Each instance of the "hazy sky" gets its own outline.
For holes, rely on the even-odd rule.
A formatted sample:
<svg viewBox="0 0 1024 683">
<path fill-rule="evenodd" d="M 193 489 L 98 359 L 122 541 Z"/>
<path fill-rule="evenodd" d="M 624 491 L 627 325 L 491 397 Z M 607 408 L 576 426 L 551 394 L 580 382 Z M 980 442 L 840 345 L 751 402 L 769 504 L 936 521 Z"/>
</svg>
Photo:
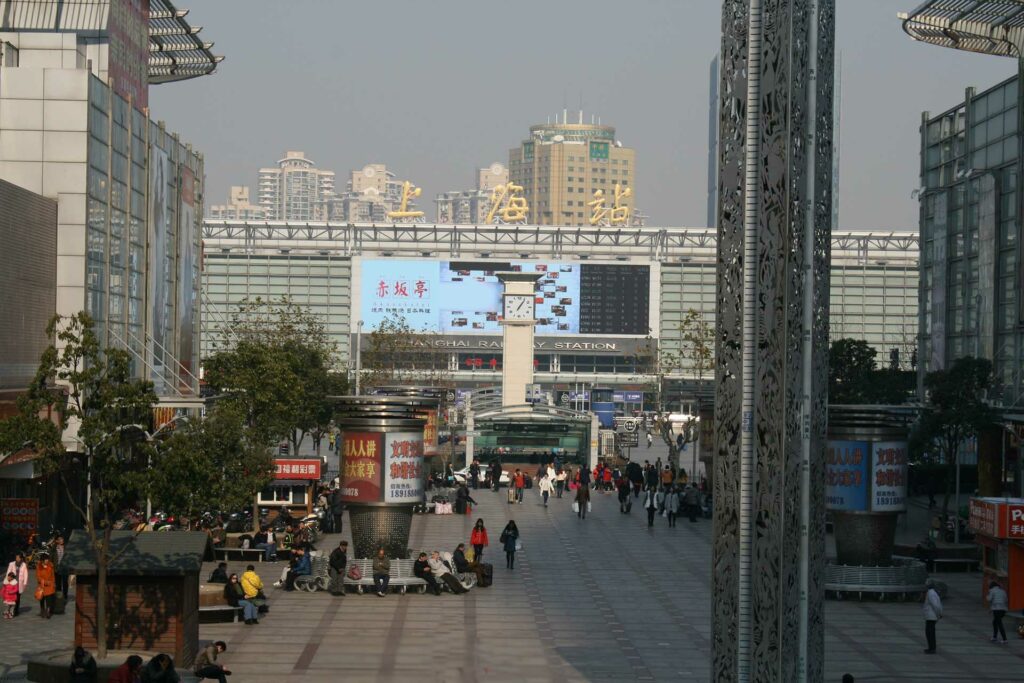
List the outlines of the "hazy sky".
<svg viewBox="0 0 1024 683">
<path fill-rule="evenodd" d="M 317 0 L 184 0 L 178 5 L 192 9 L 188 19 L 225 59 L 215 75 L 151 88 L 152 113 L 206 155 L 207 205 L 225 202 L 230 184 L 254 185 L 258 167 L 271 165 L 289 149 L 305 151 L 322 168 L 336 170 L 341 190 L 350 170 L 377 161 L 423 187 L 428 219 L 434 219 L 433 197 L 441 191 L 472 188 L 476 169 L 497 160 L 507 164 L 508 149 L 519 144 L 531 126 L 566 108 L 600 116 L 637 155 L 636 198 L 650 225 L 705 226 L 708 98 L 708 66 L 720 43 L 720 3 L 716 0 L 598 0 L 487 2 L 476 0 L 371 0 L 363 3 Z M 917 44 L 903 33 L 896 12 L 913 9 L 919 0 L 837 0 L 837 43 L 842 56 L 841 228 L 916 229 L 918 208 L 910 193 L 918 186 L 918 129 L 921 110 L 943 111 L 962 99 L 965 86 L 987 87 L 1015 73 L 1014 61 Z"/>
</svg>

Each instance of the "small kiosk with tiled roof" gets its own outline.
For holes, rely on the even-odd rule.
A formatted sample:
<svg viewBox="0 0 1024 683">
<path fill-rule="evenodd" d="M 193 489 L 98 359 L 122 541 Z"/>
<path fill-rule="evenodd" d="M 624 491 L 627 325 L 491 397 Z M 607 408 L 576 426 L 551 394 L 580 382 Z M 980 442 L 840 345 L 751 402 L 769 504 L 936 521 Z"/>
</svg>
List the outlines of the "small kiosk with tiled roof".
<svg viewBox="0 0 1024 683">
<path fill-rule="evenodd" d="M 205 532 L 148 532 L 137 535 L 130 531 L 113 531 L 112 552 L 120 554 L 108 568 L 107 647 L 111 650 L 155 651 L 169 653 L 179 666 L 190 666 L 197 653 L 199 634 L 199 576 L 204 559 L 212 559 L 212 546 Z M 95 652 L 97 644 L 97 631 L 95 621 L 97 580 L 95 552 L 85 531 L 75 531 L 69 540 L 60 571 L 77 576 L 75 636 L 75 645 Z"/>
</svg>

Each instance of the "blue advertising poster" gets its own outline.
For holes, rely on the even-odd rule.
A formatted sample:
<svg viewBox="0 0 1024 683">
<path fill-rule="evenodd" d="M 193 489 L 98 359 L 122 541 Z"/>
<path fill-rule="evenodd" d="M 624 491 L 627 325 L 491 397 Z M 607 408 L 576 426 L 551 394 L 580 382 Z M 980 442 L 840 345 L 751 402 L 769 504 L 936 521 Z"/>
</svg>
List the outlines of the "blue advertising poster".
<svg viewBox="0 0 1024 683">
<path fill-rule="evenodd" d="M 436 333 L 501 333 L 499 319 L 502 314 L 502 285 L 493 271 L 474 269 L 475 264 L 430 260 L 366 259 L 362 261 L 360 311 L 368 329 L 374 330 L 388 317 L 402 315 L 413 329 Z M 510 264 L 513 270 L 541 273 L 536 286 L 536 334 L 541 335 L 578 334 L 580 329 L 580 264 L 551 262 L 547 263 L 517 261 Z"/>
<path fill-rule="evenodd" d="M 863 511 L 868 509 L 868 483 L 871 460 L 867 442 L 859 441 L 834 441 L 830 440 L 827 447 L 826 470 L 826 508 L 831 510 L 852 511 Z"/>
</svg>

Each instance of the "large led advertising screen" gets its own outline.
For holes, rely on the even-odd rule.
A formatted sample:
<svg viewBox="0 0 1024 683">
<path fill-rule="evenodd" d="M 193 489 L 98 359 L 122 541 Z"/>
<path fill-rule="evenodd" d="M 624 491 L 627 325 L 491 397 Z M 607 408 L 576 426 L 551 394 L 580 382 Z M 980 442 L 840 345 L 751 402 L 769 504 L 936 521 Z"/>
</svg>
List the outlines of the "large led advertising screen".
<svg viewBox="0 0 1024 683">
<path fill-rule="evenodd" d="M 648 266 L 527 261 L 491 262 L 385 259 L 364 259 L 361 266 L 360 291 L 361 316 L 368 329 L 374 329 L 389 316 L 402 315 L 412 328 L 429 332 L 454 334 L 477 333 L 500 334 L 502 285 L 495 273 L 505 271 L 536 272 L 540 274 L 536 287 L 537 335 L 606 334 L 647 335 L 650 275 Z"/>
</svg>

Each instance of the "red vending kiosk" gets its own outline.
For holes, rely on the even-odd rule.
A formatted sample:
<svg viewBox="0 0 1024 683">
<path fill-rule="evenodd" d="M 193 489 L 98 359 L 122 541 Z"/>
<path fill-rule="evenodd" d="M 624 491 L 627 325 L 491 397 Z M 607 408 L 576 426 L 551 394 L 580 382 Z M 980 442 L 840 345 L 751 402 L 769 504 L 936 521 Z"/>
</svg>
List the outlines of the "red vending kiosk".
<svg viewBox="0 0 1024 683">
<path fill-rule="evenodd" d="M 994 580 L 1004 587 L 1008 593 L 1010 611 L 1018 611 L 1024 608 L 1024 498 L 970 498 L 969 525 L 975 534 L 975 541 L 981 548 L 981 560 L 983 579 L 980 587 L 983 598 L 987 595 L 989 583 Z"/>
</svg>

